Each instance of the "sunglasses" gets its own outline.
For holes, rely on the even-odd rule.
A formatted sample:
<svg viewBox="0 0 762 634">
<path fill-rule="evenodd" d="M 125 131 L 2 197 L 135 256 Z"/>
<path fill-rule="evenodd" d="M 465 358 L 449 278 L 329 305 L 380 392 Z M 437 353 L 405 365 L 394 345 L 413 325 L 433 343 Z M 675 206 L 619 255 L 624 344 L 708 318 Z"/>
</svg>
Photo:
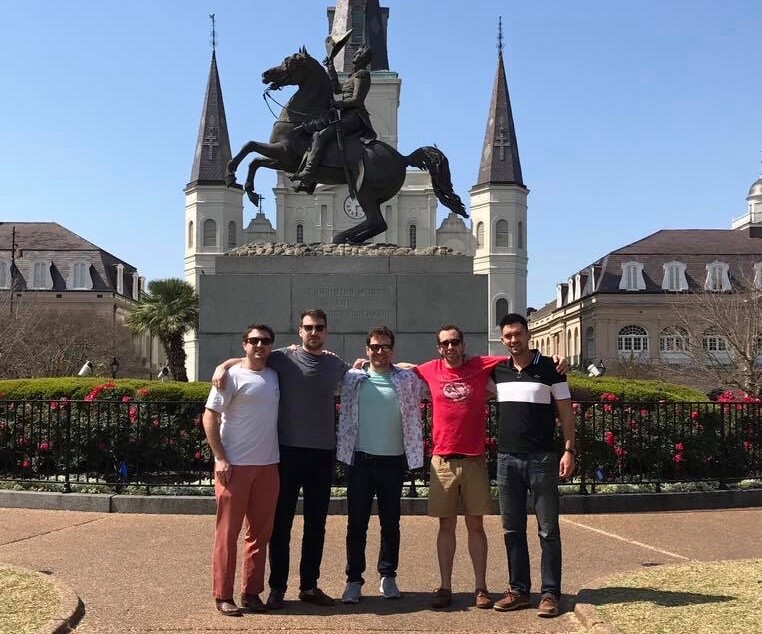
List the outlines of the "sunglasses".
<svg viewBox="0 0 762 634">
<path fill-rule="evenodd" d="M 367 347 L 373 352 L 389 352 L 394 348 L 388 344 L 368 344 Z"/>
<path fill-rule="evenodd" d="M 438 341 L 437 346 L 445 348 L 450 346 L 455 347 L 460 346 L 463 340 L 459 339 L 451 339 L 443 341 Z"/>
<path fill-rule="evenodd" d="M 321 332 L 325 331 L 326 326 L 323 324 L 319 324 L 321 325 L 301 325 L 300 327 L 306 331 L 309 332 Z"/>
<path fill-rule="evenodd" d="M 263 346 L 267 346 L 272 345 L 273 339 L 268 337 L 248 337 L 245 341 L 253 346 L 256 346 L 261 343 Z"/>
</svg>

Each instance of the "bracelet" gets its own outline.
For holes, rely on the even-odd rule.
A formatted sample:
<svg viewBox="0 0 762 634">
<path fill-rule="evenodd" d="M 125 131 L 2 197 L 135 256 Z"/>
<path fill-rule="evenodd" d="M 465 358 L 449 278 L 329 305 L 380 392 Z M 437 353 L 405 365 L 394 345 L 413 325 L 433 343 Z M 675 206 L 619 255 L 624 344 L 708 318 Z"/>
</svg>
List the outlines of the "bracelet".
<svg viewBox="0 0 762 634">
<path fill-rule="evenodd" d="M 567 452 L 571 453 L 575 457 L 577 453 L 575 449 L 571 448 L 565 448 L 563 453 Z"/>
</svg>

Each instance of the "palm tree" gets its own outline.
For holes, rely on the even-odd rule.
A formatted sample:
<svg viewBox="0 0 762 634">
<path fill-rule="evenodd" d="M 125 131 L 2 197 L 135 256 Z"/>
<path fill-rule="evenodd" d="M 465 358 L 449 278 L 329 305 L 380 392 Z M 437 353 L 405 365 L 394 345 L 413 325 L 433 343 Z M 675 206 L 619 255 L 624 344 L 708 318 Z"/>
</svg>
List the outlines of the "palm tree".
<svg viewBox="0 0 762 634">
<path fill-rule="evenodd" d="M 141 302 L 132 311 L 127 319 L 127 326 L 135 334 L 149 333 L 159 339 L 166 353 L 167 363 L 172 377 L 178 381 L 188 381 L 185 365 L 186 356 L 183 346 L 183 336 L 187 331 L 197 329 L 199 313 L 199 302 L 197 293 L 191 285 L 177 278 L 154 280 L 148 283 L 147 292 L 143 293 Z"/>
</svg>

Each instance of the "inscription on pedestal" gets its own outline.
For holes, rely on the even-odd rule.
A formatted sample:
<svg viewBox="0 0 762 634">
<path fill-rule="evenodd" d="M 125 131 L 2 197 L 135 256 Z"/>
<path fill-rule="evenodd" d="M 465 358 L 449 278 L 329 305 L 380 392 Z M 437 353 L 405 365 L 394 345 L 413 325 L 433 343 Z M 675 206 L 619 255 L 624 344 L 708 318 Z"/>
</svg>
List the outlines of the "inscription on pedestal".
<svg viewBox="0 0 762 634">
<path fill-rule="evenodd" d="M 329 282 L 323 276 L 319 276 L 319 280 L 312 284 L 309 276 L 305 276 L 294 283 L 294 296 L 295 304 L 307 307 L 316 306 L 323 308 L 329 314 L 329 324 L 332 331 L 339 329 L 350 331 L 362 331 L 380 324 L 392 325 L 396 323 L 395 303 L 395 283 L 387 276 L 383 279 L 379 276 L 365 276 L 355 277 L 335 274 Z"/>
</svg>

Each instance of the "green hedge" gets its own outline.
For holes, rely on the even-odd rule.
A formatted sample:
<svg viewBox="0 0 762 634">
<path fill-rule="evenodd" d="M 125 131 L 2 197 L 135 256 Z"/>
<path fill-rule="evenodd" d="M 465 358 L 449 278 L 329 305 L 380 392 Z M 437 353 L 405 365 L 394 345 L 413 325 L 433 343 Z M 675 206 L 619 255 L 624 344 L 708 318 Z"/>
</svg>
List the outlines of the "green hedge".
<svg viewBox="0 0 762 634">
<path fill-rule="evenodd" d="M 614 376 L 592 377 L 575 372 L 571 372 L 568 377 L 573 401 L 599 401 L 601 394 L 607 393 L 616 395 L 621 401 L 630 402 L 655 402 L 659 401 L 690 402 L 703 402 L 709 400 L 706 394 L 688 387 L 655 380 L 646 380 L 628 379 Z"/>
<path fill-rule="evenodd" d="M 0 381 L 0 397 L 9 400 L 47 400 L 64 397 L 73 400 L 82 400 L 94 389 L 99 386 L 109 385 L 108 395 L 117 400 L 123 396 L 137 396 L 139 390 L 149 391 L 143 400 L 156 401 L 206 401 L 210 388 L 210 383 L 199 382 L 151 381 L 136 379 L 118 379 L 114 380 L 98 377 L 78 378 L 74 377 L 47 378 L 4 380 Z M 101 394 L 99 400 L 104 400 L 105 394 Z"/>
</svg>

